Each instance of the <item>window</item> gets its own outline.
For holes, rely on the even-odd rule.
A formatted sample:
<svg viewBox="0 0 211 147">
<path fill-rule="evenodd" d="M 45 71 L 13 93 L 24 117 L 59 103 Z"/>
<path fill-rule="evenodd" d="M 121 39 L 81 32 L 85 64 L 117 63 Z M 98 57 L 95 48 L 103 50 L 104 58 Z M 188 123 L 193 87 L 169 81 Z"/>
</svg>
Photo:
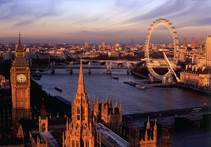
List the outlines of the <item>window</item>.
<svg viewBox="0 0 211 147">
<path fill-rule="evenodd" d="M 82 120 L 85 120 L 85 110 L 83 106 L 82 109 Z"/>
<path fill-rule="evenodd" d="M 79 145 L 79 141 L 76 141 L 76 147 L 81 147 Z"/>
<path fill-rule="evenodd" d="M 75 142 L 76 141 L 72 140 L 72 147 L 75 147 Z"/>
<path fill-rule="evenodd" d="M 89 141 L 86 141 L 86 147 L 89 147 Z"/>
<path fill-rule="evenodd" d="M 45 132 L 46 129 L 45 124 L 42 124 L 42 132 Z"/>
<path fill-rule="evenodd" d="M 80 120 L 80 107 L 77 107 L 77 120 Z"/>
</svg>

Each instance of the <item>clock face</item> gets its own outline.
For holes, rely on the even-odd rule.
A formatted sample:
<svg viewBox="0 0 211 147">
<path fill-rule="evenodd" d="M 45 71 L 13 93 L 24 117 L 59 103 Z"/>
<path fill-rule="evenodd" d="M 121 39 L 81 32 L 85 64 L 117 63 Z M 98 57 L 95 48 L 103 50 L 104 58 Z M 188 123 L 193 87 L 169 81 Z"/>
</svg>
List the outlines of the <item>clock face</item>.
<svg viewBox="0 0 211 147">
<path fill-rule="evenodd" d="M 18 74 L 17 77 L 17 82 L 22 83 L 26 82 L 26 76 L 23 74 Z"/>
</svg>

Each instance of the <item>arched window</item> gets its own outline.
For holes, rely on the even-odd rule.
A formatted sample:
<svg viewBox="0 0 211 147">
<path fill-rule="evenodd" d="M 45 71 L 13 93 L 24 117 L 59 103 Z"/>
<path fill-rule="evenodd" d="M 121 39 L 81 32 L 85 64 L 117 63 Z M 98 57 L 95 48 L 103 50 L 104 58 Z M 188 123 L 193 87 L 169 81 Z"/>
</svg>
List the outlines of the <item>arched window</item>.
<svg viewBox="0 0 211 147">
<path fill-rule="evenodd" d="M 89 147 L 89 141 L 86 141 L 86 147 Z"/>
<path fill-rule="evenodd" d="M 76 147 L 80 147 L 79 141 L 76 141 Z"/>
<path fill-rule="evenodd" d="M 77 107 L 77 120 L 80 120 L 80 107 Z"/>
<path fill-rule="evenodd" d="M 72 147 L 75 147 L 75 142 L 76 141 L 72 140 Z"/>
<path fill-rule="evenodd" d="M 42 127 L 42 132 L 45 132 L 46 128 L 45 124 L 43 122 Z"/>
<path fill-rule="evenodd" d="M 85 110 L 83 106 L 82 109 L 82 120 L 85 120 Z"/>
</svg>

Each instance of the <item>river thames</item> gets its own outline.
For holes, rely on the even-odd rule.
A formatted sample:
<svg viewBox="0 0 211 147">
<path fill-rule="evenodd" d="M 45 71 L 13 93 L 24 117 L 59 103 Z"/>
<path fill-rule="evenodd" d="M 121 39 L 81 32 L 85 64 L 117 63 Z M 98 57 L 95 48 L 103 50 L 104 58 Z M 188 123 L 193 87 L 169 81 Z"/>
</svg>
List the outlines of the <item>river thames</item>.
<svg viewBox="0 0 211 147">
<path fill-rule="evenodd" d="M 125 114 L 132 114 L 139 113 L 160 111 L 194 107 L 209 105 L 209 101 L 208 96 L 194 91 L 180 88 L 171 88 L 153 87 L 142 90 L 124 83 L 126 81 L 134 81 L 142 84 L 144 80 L 133 76 L 129 76 L 126 74 L 126 70 L 113 70 L 112 75 L 106 75 L 104 69 L 93 69 L 91 75 L 88 75 L 87 71 L 88 70 L 84 69 L 84 78 L 87 92 L 90 100 L 94 100 L 95 98 L 99 98 L 100 100 L 105 99 L 109 96 L 114 101 L 122 102 L 123 112 Z M 74 68 L 74 74 L 70 75 L 65 69 L 56 69 L 55 75 L 51 75 L 50 71 L 44 72 L 41 79 L 37 81 L 42 87 L 46 92 L 54 96 L 60 96 L 71 102 L 74 98 L 76 91 L 78 76 L 78 70 Z M 55 87 L 62 89 L 62 92 L 55 90 Z M 111 78 L 113 76 L 118 77 L 118 79 Z"/>
</svg>

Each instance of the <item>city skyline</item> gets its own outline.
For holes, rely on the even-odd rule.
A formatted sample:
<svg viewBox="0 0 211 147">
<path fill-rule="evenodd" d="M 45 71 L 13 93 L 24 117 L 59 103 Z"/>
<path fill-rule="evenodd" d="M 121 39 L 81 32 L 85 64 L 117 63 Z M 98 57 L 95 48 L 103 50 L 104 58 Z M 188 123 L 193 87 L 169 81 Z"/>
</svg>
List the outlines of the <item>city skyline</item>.
<svg viewBox="0 0 211 147">
<path fill-rule="evenodd" d="M 211 147 L 211 128 L 210 124 L 211 119 L 211 19 L 209 12 L 211 5 L 211 0 L 0 0 L 0 125 L 0 146 L 67 147 L 179 147 L 200 147 Z"/>
<path fill-rule="evenodd" d="M 175 26 L 180 38 L 187 37 L 205 38 L 211 30 L 210 24 L 211 18 L 206 15 L 211 7 L 211 2 L 208 0 L 201 1 L 197 0 L 189 0 L 185 1 L 177 0 L 145 1 L 132 0 L 124 1 L 117 0 L 113 1 L 109 0 L 108 1 L 104 0 L 100 1 L 92 0 L 87 1 L 81 0 L 78 1 L 74 0 L 63 0 L 59 1 L 51 0 L 29 0 L 17 1 L 13 0 L 9 1 L 4 0 L 0 0 L 0 7 L 3 11 L 0 15 L 0 20 L 1 24 L 0 29 L 1 33 L 0 37 L 2 41 L 15 40 L 18 32 L 22 33 L 24 37 L 24 42 L 60 42 L 58 43 L 67 42 L 100 42 L 104 41 L 109 42 L 144 42 L 148 27 L 151 21 L 160 17 L 170 19 Z M 159 29 L 156 33 L 155 36 L 156 40 L 167 40 L 166 34 L 169 32 L 163 29 Z M 163 37 L 156 37 L 158 35 Z"/>
</svg>

